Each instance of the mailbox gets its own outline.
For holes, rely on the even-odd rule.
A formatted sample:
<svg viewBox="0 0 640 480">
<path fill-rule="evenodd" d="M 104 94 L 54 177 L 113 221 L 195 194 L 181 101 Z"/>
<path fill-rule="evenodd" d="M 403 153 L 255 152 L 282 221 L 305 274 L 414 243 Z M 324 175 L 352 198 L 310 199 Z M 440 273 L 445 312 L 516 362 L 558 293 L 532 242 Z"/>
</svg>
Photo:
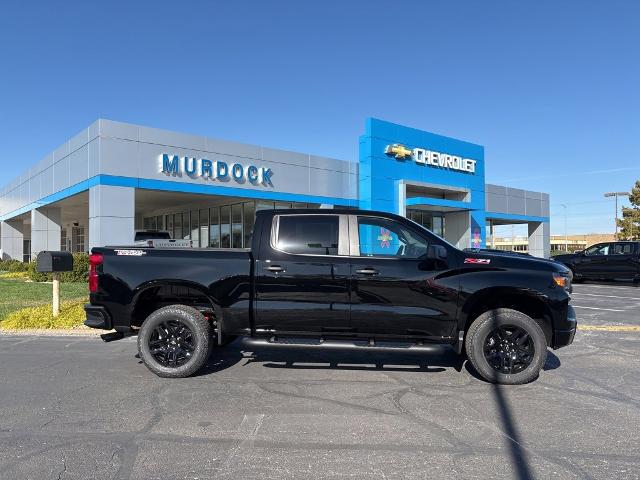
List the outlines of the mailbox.
<svg viewBox="0 0 640 480">
<path fill-rule="evenodd" d="M 62 251 L 42 251 L 37 255 L 36 264 L 36 268 L 38 272 L 46 273 L 53 272 L 73 271 L 73 257 L 70 252 Z"/>
</svg>

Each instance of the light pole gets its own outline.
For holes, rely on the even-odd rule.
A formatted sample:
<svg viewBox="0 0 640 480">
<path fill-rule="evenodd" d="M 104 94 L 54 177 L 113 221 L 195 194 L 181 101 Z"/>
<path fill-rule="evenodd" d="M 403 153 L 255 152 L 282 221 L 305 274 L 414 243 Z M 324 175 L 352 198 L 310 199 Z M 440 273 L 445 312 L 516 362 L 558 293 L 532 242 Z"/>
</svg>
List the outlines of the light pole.
<svg viewBox="0 0 640 480">
<path fill-rule="evenodd" d="M 567 205 L 565 204 L 560 204 L 564 209 L 564 221 L 565 241 L 565 252 L 568 252 L 568 243 L 567 224 Z"/>
<path fill-rule="evenodd" d="M 617 224 L 618 216 L 618 197 L 623 196 L 629 197 L 631 193 L 625 192 L 609 192 L 604 194 L 604 197 L 615 197 L 615 239 L 618 240 L 618 222 Z"/>
</svg>

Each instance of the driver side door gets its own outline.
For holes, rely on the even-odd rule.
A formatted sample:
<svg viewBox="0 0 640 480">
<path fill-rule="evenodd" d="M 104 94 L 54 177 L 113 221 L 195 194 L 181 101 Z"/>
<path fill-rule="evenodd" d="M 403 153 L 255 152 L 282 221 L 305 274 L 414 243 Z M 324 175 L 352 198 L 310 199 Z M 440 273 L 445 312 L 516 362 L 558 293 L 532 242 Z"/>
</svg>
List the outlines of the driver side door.
<svg viewBox="0 0 640 480">
<path fill-rule="evenodd" d="M 607 262 L 610 248 L 612 244 L 608 243 L 603 243 L 592 246 L 586 249 L 580 263 L 579 273 L 586 278 L 591 278 L 595 279 L 607 276 Z"/>
<path fill-rule="evenodd" d="M 407 224 L 381 217 L 350 215 L 349 224 L 351 268 L 351 325 L 357 333 L 388 336 L 431 337 L 440 339 L 452 336 L 456 330 L 457 285 L 450 285 L 447 278 L 439 279 L 437 275 L 447 268 L 437 261 L 426 258 L 427 250 L 430 242 L 438 243 L 435 235 L 431 240 L 427 231 L 419 232 Z"/>
</svg>

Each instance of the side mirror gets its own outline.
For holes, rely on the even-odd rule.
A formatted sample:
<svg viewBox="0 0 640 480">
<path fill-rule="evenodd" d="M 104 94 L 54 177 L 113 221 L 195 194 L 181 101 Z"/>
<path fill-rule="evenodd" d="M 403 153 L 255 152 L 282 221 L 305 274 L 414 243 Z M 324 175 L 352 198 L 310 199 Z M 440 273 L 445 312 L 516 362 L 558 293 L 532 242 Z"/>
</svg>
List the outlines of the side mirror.
<svg viewBox="0 0 640 480">
<path fill-rule="evenodd" d="M 447 259 L 447 252 L 446 248 L 440 245 L 429 245 L 427 252 L 427 258 L 433 260 L 444 262 L 446 265 Z"/>
</svg>

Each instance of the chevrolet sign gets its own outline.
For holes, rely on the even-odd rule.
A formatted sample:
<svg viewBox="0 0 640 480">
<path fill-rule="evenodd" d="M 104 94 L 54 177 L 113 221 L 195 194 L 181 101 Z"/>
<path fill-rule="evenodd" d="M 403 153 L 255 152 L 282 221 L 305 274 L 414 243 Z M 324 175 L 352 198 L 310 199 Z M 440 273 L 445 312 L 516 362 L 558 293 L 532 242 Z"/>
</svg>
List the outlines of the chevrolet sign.
<svg viewBox="0 0 640 480">
<path fill-rule="evenodd" d="M 385 155 L 392 156 L 398 160 L 403 160 L 407 158 L 412 158 L 418 164 L 426 165 L 434 167 L 444 168 L 457 171 L 474 174 L 475 172 L 477 160 L 470 159 L 421 148 L 410 149 L 400 144 L 391 144 L 386 146 L 385 151 Z"/>
</svg>

